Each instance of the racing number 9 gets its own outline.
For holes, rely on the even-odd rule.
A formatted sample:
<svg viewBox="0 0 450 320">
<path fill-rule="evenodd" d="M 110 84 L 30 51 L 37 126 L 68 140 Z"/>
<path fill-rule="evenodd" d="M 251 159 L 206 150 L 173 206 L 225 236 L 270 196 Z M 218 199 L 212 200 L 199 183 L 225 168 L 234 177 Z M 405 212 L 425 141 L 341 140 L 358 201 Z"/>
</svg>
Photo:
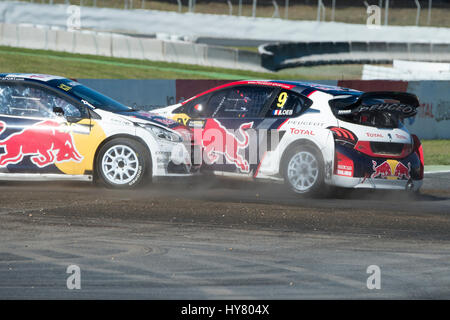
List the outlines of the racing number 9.
<svg viewBox="0 0 450 320">
<path fill-rule="evenodd" d="M 278 99 L 277 107 L 282 108 L 285 104 L 287 100 L 288 96 L 286 92 L 283 92 L 279 94 Z"/>
<path fill-rule="evenodd" d="M 58 87 L 65 91 L 69 91 L 72 87 L 68 86 L 64 84 L 60 84 Z"/>
</svg>

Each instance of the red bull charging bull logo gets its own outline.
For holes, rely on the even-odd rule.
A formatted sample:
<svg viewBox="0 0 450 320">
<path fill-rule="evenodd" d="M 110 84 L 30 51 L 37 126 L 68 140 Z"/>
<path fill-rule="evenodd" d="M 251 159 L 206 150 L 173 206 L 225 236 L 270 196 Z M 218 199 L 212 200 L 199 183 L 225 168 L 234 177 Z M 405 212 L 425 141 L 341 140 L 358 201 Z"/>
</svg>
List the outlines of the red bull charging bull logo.
<svg viewBox="0 0 450 320">
<path fill-rule="evenodd" d="M 249 146 L 249 134 L 245 131 L 253 127 L 253 122 L 243 123 L 236 132 L 243 138 L 240 139 L 232 132 L 225 128 L 220 122 L 215 119 L 211 119 L 207 121 L 202 134 L 202 145 L 204 149 L 204 153 L 205 163 L 212 164 L 217 162 L 220 154 L 224 155 L 227 161 L 235 164 L 237 168 L 244 172 L 249 172 L 249 166 L 248 162 L 241 153 Z"/>
<path fill-rule="evenodd" d="M 65 131 L 63 126 L 58 122 L 47 120 L 35 124 L 19 132 L 12 134 L 5 139 L 0 141 L 0 148 L 4 148 L 4 153 L 0 155 L 0 167 L 4 167 L 10 164 L 16 164 L 22 161 L 25 156 L 32 156 L 30 159 L 32 163 L 42 168 L 51 164 L 70 161 L 81 162 L 83 158 L 76 149 L 72 135 L 69 132 Z M 0 134 L 4 131 L 6 124 L 0 120 Z"/>
<path fill-rule="evenodd" d="M 410 178 L 411 165 L 410 163 L 406 166 L 402 163 L 398 161 L 394 160 L 387 160 L 377 166 L 377 162 L 372 160 L 374 173 L 372 173 L 371 178 L 397 179 L 404 179 L 409 180 Z"/>
</svg>

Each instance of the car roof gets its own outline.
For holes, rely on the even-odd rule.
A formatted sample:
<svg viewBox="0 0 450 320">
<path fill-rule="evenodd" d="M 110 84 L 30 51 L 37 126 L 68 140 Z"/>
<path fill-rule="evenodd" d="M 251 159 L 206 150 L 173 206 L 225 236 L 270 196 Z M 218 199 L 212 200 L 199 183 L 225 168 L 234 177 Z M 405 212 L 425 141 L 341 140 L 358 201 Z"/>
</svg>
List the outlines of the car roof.
<svg viewBox="0 0 450 320">
<path fill-rule="evenodd" d="M 282 83 L 286 85 L 291 85 L 296 87 L 297 91 L 319 91 L 324 92 L 330 94 L 334 96 L 339 95 L 359 95 L 363 92 L 356 90 L 342 87 L 323 84 L 309 82 L 299 81 L 295 81 L 275 80 L 271 82 Z"/>
<path fill-rule="evenodd" d="M 27 80 L 31 80 L 43 82 L 47 82 L 53 80 L 62 80 L 66 79 L 66 78 L 59 76 L 43 74 L 22 73 L 0 73 L 0 80 L 4 80 L 6 79 L 11 80 L 18 79 L 22 80 L 23 79 Z"/>
<path fill-rule="evenodd" d="M 322 84 L 309 82 L 298 81 L 276 80 L 242 80 L 227 83 L 210 89 L 200 93 L 184 101 L 182 104 L 184 104 L 196 98 L 204 95 L 224 88 L 236 86 L 241 85 L 254 85 L 269 86 L 278 87 L 283 89 L 292 90 L 307 96 L 315 91 L 319 91 L 327 93 L 334 96 L 349 95 L 360 96 L 363 92 L 357 90 L 341 87 Z"/>
</svg>

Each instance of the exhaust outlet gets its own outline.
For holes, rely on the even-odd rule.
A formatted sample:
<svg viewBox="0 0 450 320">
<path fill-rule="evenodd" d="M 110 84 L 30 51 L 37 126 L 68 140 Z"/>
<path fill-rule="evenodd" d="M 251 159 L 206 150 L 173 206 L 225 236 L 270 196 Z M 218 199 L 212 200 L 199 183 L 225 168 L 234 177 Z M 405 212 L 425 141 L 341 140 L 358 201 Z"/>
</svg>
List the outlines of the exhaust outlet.
<svg viewBox="0 0 450 320">
<path fill-rule="evenodd" d="M 414 188 L 414 184 L 412 180 L 411 179 L 409 180 L 408 181 L 405 188 L 407 192 L 408 191 L 412 191 Z"/>
</svg>

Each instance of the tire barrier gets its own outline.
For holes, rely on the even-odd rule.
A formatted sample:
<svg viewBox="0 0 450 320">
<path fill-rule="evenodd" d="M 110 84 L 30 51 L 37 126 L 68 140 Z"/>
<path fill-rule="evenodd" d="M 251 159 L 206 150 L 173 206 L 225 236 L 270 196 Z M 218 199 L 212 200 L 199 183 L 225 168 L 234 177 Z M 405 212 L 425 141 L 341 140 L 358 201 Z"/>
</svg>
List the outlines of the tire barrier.
<svg viewBox="0 0 450 320">
<path fill-rule="evenodd" d="M 450 61 L 450 43 L 429 43 L 399 42 L 362 42 L 357 41 L 353 42 L 296 42 L 276 43 L 266 44 L 259 46 L 259 53 L 261 54 L 262 66 L 270 70 L 278 70 L 291 67 L 316 65 L 327 64 L 340 64 L 359 63 L 386 64 L 398 59 L 405 60 L 415 60 L 437 62 L 443 62 Z"/>
</svg>

